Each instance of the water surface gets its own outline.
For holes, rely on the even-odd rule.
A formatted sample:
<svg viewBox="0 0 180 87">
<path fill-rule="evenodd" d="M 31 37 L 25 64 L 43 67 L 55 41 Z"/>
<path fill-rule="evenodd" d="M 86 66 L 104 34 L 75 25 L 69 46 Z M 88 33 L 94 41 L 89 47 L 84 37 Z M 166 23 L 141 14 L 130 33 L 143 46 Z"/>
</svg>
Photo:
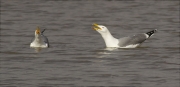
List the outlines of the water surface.
<svg viewBox="0 0 180 87">
<path fill-rule="evenodd" d="M 0 39 L 0 83 L 1 87 L 53 87 L 86 86 L 104 86 L 149 87 L 179 87 L 180 76 L 179 75 L 180 64 L 179 51 L 179 10 L 179 1 L 155 1 L 153 0 L 144 2 L 143 0 L 135 1 L 99 0 L 77 1 L 37 0 L 1 0 L 1 23 L 0 30 L 1 28 Z M 143 43 L 141 47 L 133 49 L 106 49 L 105 44 L 100 34 L 93 30 L 92 29 L 92 23 L 98 23 L 107 26 L 114 37 L 118 38 L 130 35 L 147 32 L 154 29 L 158 29 L 158 32 L 153 36 Z M 47 29 L 44 33 L 48 38 L 50 43 L 50 48 L 42 49 L 38 52 L 29 47 L 31 41 L 34 36 L 34 32 L 37 26 Z"/>
</svg>

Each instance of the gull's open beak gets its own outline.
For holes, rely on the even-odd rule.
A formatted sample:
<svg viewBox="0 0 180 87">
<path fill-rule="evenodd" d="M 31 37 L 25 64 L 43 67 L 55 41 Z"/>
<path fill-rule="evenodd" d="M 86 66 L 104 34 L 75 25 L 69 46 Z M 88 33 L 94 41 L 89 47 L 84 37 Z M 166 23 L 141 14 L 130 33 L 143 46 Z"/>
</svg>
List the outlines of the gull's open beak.
<svg viewBox="0 0 180 87">
<path fill-rule="evenodd" d="M 99 25 L 95 23 L 91 24 L 93 25 L 93 29 L 96 30 L 100 30 L 102 29 L 98 26 Z"/>
<path fill-rule="evenodd" d="M 39 27 L 37 27 L 36 32 L 36 34 L 40 34 L 40 30 Z"/>
</svg>

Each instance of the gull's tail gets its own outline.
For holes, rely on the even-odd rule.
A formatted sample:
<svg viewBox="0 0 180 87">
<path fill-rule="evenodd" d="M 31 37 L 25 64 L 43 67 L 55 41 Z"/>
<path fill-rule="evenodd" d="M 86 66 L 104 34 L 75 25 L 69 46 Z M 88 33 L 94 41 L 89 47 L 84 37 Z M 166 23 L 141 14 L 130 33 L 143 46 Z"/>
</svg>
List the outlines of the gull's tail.
<svg viewBox="0 0 180 87">
<path fill-rule="evenodd" d="M 155 29 L 146 33 L 149 37 L 153 35 L 157 30 L 158 29 Z"/>
</svg>

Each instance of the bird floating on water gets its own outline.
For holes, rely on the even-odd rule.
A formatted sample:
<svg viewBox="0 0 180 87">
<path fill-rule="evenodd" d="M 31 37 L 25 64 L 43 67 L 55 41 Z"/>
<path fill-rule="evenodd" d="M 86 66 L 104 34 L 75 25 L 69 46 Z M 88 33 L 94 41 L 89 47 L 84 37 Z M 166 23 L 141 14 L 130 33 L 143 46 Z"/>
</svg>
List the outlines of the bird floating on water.
<svg viewBox="0 0 180 87">
<path fill-rule="evenodd" d="M 35 37 L 33 41 L 30 45 L 30 47 L 35 47 L 44 48 L 48 48 L 49 46 L 49 42 L 47 37 L 43 35 L 43 33 L 45 30 L 45 29 L 42 31 L 41 32 L 38 26 L 37 29 L 35 31 Z"/>
<path fill-rule="evenodd" d="M 103 26 L 104 25 L 99 25 L 95 23 L 93 25 L 93 29 L 100 33 L 104 40 L 106 45 L 106 47 L 110 47 L 125 48 L 135 48 L 139 46 L 146 40 L 154 34 L 157 30 L 158 29 L 155 29 L 146 33 L 137 34 L 132 36 L 123 37 L 119 39 L 113 37 L 107 27 Z"/>
</svg>

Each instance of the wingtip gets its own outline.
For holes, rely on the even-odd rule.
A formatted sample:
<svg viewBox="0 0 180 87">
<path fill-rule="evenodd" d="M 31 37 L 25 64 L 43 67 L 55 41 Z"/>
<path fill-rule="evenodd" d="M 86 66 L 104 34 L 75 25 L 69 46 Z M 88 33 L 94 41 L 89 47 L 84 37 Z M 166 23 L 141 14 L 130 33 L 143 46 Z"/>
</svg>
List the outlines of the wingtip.
<svg viewBox="0 0 180 87">
<path fill-rule="evenodd" d="M 42 33 L 47 29 L 42 29 L 44 30 L 40 33 Z"/>
<path fill-rule="evenodd" d="M 154 33 L 158 31 L 158 29 L 154 29 Z"/>
<path fill-rule="evenodd" d="M 155 29 L 146 33 L 149 37 L 153 35 L 157 30 L 158 29 Z"/>
</svg>

